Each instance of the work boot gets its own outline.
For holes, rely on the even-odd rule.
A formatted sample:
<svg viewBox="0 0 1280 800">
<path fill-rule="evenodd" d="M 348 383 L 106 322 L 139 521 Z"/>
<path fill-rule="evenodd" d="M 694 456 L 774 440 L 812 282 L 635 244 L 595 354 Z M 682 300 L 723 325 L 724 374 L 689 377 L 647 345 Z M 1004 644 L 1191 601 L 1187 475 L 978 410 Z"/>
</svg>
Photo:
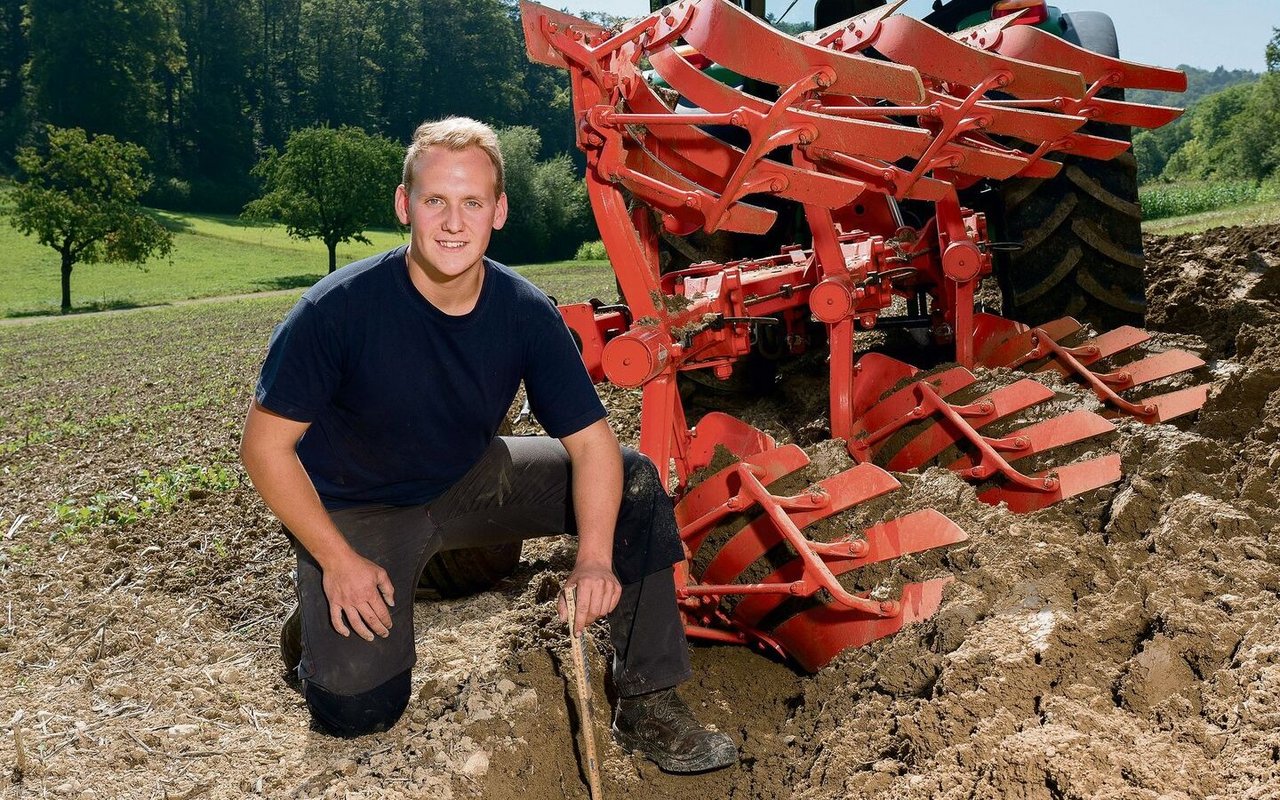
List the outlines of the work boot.
<svg viewBox="0 0 1280 800">
<path fill-rule="evenodd" d="M 297 670 L 302 654 L 302 636 L 300 607 L 295 604 L 286 617 L 281 629 L 280 638 L 280 649 L 282 661 L 285 669 L 285 679 L 291 688 L 302 691 L 301 681 L 297 678 Z"/>
<path fill-rule="evenodd" d="M 619 699 L 612 729 L 615 740 L 626 750 L 639 752 L 656 763 L 665 771 L 675 773 L 697 773 L 721 768 L 737 763 L 737 751 L 731 739 L 723 733 L 707 729 L 695 719 L 691 711 L 674 689 L 665 689 L 646 694 Z"/>
</svg>

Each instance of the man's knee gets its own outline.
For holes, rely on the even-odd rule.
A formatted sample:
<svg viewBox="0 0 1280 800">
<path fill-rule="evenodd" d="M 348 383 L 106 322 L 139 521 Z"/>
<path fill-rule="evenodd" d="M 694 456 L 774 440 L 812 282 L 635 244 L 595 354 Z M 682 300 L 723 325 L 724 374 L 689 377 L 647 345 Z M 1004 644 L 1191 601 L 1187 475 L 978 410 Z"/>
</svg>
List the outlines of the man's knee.
<svg viewBox="0 0 1280 800">
<path fill-rule="evenodd" d="M 622 447 L 623 467 L 623 501 L 636 503 L 666 492 L 661 483 L 657 469 L 651 460 L 645 455 L 630 447 Z"/>
<path fill-rule="evenodd" d="M 306 699 L 315 729 L 331 736 L 350 738 L 389 730 L 398 720 L 407 706 L 411 687 L 411 670 L 406 670 L 378 687 L 357 695 L 340 695 L 331 693 L 311 682 L 306 685 Z"/>
</svg>

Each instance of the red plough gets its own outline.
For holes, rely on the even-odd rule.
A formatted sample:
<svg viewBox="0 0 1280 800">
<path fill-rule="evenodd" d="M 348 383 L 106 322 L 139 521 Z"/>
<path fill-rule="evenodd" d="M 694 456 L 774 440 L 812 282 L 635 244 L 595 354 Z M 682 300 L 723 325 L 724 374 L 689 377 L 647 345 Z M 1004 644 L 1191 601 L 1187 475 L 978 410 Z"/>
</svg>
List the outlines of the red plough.
<svg viewBox="0 0 1280 800">
<path fill-rule="evenodd" d="M 800 38 L 785 36 L 726 0 L 682 0 L 614 31 L 526 1 L 520 10 L 532 60 L 570 70 L 579 147 L 586 153 L 588 194 L 623 296 L 621 305 L 579 304 L 562 307 L 594 378 L 643 391 L 640 445 L 673 487 L 688 560 L 678 571 L 678 593 L 690 636 L 766 646 L 816 670 L 841 651 L 886 636 L 937 611 L 948 576 L 867 592 L 856 577 L 858 568 L 963 542 L 967 535 L 937 510 L 920 511 L 821 541 L 810 536 L 825 522 L 902 487 L 890 473 L 939 464 L 978 484 L 979 498 L 1020 512 L 1038 509 L 1121 479 L 1119 455 L 1109 454 L 1053 465 L 1065 448 L 1092 449 L 1115 425 L 1092 410 L 1046 411 L 1064 397 L 1033 378 L 1013 379 L 997 367 L 1055 373 L 1094 392 L 1104 413 L 1158 423 L 1193 412 L 1205 402 L 1207 386 L 1151 394 L 1143 388 L 1198 368 L 1204 362 L 1180 350 L 1138 357 L 1147 335 L 1129 327 L 1091 337 L 1071 318 L 1030 326 L 976 310 L 977 285 L 994 270 L 985 215 L 966 208 L 959 193 L 982 182 L 1055 176 L 1064 156 L 1112 160 L 1129 144 L 1081 130 L 1090 120 L 1156 128 L 1178 112 L 1100 97 L 1112 88 L 1185 89 L 1182 73 L 1102 57 L 1020 24 L 1016 14 L 950 36 L 886 6 Z M 682 373 L 701 371 L 728 380 L 749 357 L 782 360 L 821 347 L 829 355 L 829 429 L 852 457 L 852 466 L 789 495 L 770 488 L 810 464 L 806 453 L 728 415 L 713 412 L 690 428 L 679 390 Z M 912 329 L 956 364 L 932 373 L 854 345 L 857 334 L 877 329 Z M 702 241 L 717 241 L 738 257 L 697 258 Z M 739 86 L 702 70 L 711 61 L 743 77 Z M 683 269 L 666 263 L 671 250 L 695 254 Z M 795 243 L 767 252 L 755 244 L 770 236 Z"/>
</svg>

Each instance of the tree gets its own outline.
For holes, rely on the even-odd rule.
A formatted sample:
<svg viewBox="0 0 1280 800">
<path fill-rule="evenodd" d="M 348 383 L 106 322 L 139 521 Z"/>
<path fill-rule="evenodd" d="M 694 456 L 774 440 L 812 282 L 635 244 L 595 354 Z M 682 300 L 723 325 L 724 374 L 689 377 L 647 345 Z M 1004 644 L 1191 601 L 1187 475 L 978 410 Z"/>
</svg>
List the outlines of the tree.
<svg viewBox="0 0 1280 800">
<path fill-rule="evenodd" d="M 26 118 L 25 87 L 23 81 L 23 67 L 28 57 L 26 39 L 23 28 L 24 10 L 21 3 L 10 0 L 0 1 L 0 167 L 9 167 L 17 143 L 26 129 Z"/>
<path fill-rule="evenodd" d="M 514 9 L 496 0 L 433 0 L 422 5 L 431 10 L 422 27 L 422 45 L 425 55 L 419 69 L 419 81 L 426 93 L 420 97 L 422 118 L 431 119 L 453 114 L 468 116 L 495 124 L 511 124 L 520 120 L 520 112 L 528 102 L 523 83 L 527 60 L 519 26 L 512 17 Z"/>
<path fill-rule="evenodd" d="M 1233 120 L 1225 141 L 1223 170 L 1225 174 L 1261 181 L 1271 176 L 1280 166 L 1280 148 L 1276 146 L 1275 133 L 1280 124 L 1280 73 L 1269 72 L 1255 84 L 1244 108 Z"/>
<path fill-rule="evenodd" d="M 571 258 L 588 234 L 588 203 L 584 184 L 575 174 L 568 156 L 560 154 L 547 161 L 536 161 L 541 144 L 538 132 L 531 127 L 519 126 L 498 131 L 503 154 L 510 215 L 503 229 L 495 233 L 490 249 L 495 258 L 514 263 L 531 263 L 543 260 Z"/>
<path fill-rule="evenodd" d="M 35 235 L 41 243 L 58 251 L 61 256 L 61 312 L 71 311 L 70 278 L 75 264 L 117 260 L 140 265 L 153 256 L 167 256 L 172 252 L 172 234 L 142 208 L 138 201 L 151 182 L 143 167 L 147 154 L 142 147 L 103 134 L 90 139 L 82 129 L 49 128 L 47 155 L 32 148 L 21 148 L 15 158 L 23 175 L 14 193 L 12 223 L 24 235 Z"/>
<path fill-rule="evenodd" d="M 1273 28 L 1273 36 L 1267 45 L 1265 51 L 1265 59 L 1268 73 L 1280 72 L 1280 28 Z"/>
<path fill-rule="evenodd" d="M 135 0 L 125 3 L 108 0 L 27 0 L 27 31 L 30 54 L 28 70 L 34 113 L 42 120 L 65 128 L 79 127 L 95 133 L 108 133 L 121 139 L 147 145 L 155 158 L 160 158 L 159 134 L 165 86 L 182 66 L 182 45 L 174 25 L 173 0 Z"/>
<path fill-rule="evenodd" d="M 176 118 L 168 143 L 173 154 L 177 173 L 190 182 L 192 201 L 199 207 L 233 211 L 252 198 L 257 187 L 248 174 L 257 159 L 254 143 L 254 121 L 251 112 L 255 84 L 248 61 L 256 46 L 257 24 L 251 0 L 174 0 L 177 8 L 177 28 L 184 42 L 185 64 L 173 113 Z"/>
<path fill-rule="evenodd" d="M 349 125 L 369 129 L 374 127 L 378 117 L 378 64 L 374 61 L 380 50 L 379 34 L 373 27 L 369 0 L 309 0 L 304 7 L 303 32 L 309 63 L 310 86 L 307 95 L 311 119 L 325 125 Z"/>
<path fill-rule="evenodd" d="M 252 172 L 265 183 L 265 194 L 245 207 L 246 218 L 283 221 L 289 235 L 303 240 L 320 239 L 328 247 L 329 273 L 336 269 L 336 245 L 341 242 L 369 242 L 362 232 L 373 225 L 394 223 L 392 197 L 400 178 L 403 150 L 397 143 L 384 137 L 370 135 L 358 128 L 344 126 L 340 128 L 316 127 L 296 131 L 290 136 L 282 154 L 271 148 Z"/>
</svg>

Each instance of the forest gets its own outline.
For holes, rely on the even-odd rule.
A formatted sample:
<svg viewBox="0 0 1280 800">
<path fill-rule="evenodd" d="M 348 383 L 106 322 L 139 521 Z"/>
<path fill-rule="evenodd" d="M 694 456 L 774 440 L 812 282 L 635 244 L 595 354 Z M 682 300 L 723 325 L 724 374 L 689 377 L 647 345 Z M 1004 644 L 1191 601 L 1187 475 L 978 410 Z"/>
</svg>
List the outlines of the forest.
<svg viewBox="0 0 1280 800">
<path fill-rule="evenodd" d="M 14 174 L 18 148 L 44 145 L 48 126 L 82 129 L 143 147 L 152 181 L 143 203 L 162 209 L 236 214 L 264 190 L 255 165 L 286 145 L 292 132 L 318 126 L 349 127 L 403 144 L 419 122 L 452 114 L 471 115 L 500 127 L 511 164 L 513 204 L 529 211 L 495 239 L 495 256 L 537 260 L 569 259 L 584 241 L 596 238 L 579 178 L 582 162 L 574 145 L 567 74 L 526 60 L 515 0 L 131 0 L 0 0 L 0 174 Z M 1273 134 L 1280 126 L 1280 33 L 1267 49 L 1268 74 L 1189 68 L 1190 90 L 1184 96 L 1134 97 L 1143 102 L 1182 103 L 1192 107 L 1176 124 L 1134 138 L 1141 182 L 1151 185 L 1233 181 L 1232 195 L 1254 200 L 1272 197 L 1280 150 Z"/>
<path fill-rule="evenodd" d="M 349 126 L 405 143 L 420 121 L 456 114 L 472 116 L 513 132 L 503 136 L 519 149 L 511 158 L 517 171 L 542 161 L 544 174 L 517 176 L 516 185 L 531 191 L 564 190 L 565 197 L 533 198 L 540 205 L 569 205 L 567 240 L 539 230 L 532 241 L 550 243 L 538 256 L 571 256 L 588 231 L 586 206 L 570 159 L 575 152 L 566 73 L 530 63 L 525 56 L 516 3 L 499 0 L 130 0 L 0 0 L 0 174 L 13 172 L 19 146 L 40 146 L 46 126 L 81 129 L 143 146 L 154 181 L 144 201 L 153 208 L 237 214 L 262 188 L 251 170 L 269 150 L 283 148 L 291 132 L 314 126 Z"/>
</svg>

